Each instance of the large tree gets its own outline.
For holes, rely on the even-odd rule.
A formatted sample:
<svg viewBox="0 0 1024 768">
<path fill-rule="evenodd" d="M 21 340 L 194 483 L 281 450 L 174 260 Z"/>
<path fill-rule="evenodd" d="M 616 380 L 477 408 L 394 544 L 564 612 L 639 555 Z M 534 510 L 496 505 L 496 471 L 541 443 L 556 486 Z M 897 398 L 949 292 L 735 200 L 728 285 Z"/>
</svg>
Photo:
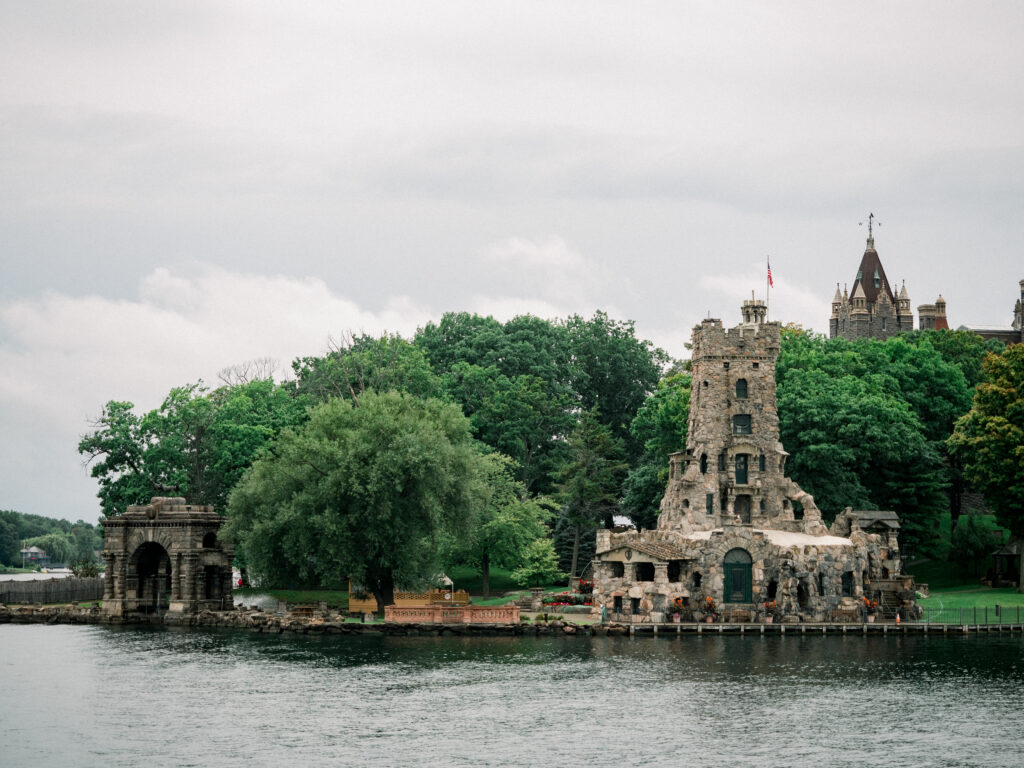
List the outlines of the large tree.
<svg viewBox="0 0 1024 768">
<path fill-rule="evenodd" d="M 492 566 L 514 569 L 524 565 L 529 545 L 537 539 L 547 538 L 549 534 L 547 523 L 552 516 L 553 502 L 543 497 L 529 497 L 523 484 L 515 478 L 515 462 L 504 454 L 492 453 L 484 456 L 484 464 L 487 499 L 468 534 L 452 538 L 449 557 L 453 562 L 468 565 L 481 574 L 483 597 L 489 597 L 489 579 Z"/>
<path fill-rule="evenodd" d="M 398 335 L 387 334 L 377 337 L 366 334 L 345 333 L 338 339 L 332 341 L 327 354 L 296 359 L 291 365 L 296 378 L 294 384 L 296 391 L 320 402 L 333 397 L 356 399 L 365 392 L 403 391 L 420 397 L 435 397 L 441 395 L 442 387 L 440 379 L 435 375 L 423 351 Z"/>
<path fill-rule="evenodd" d="M 630 425 L 648 395 L 654 391 L 669 357 L 649 341 L 636 338 L 633 321 L 612 320 L 606 313 L 598 311 L 589 320 L 575 314 L 566 321 L 572 360 L 572 384 L 580 405 L 585 410 L 595 409 L 598 420 L 610 429 L 614 437 L 621 441 L 627 457 L 634 461 L 642 451 L 642 446 L 630 433 Z"/>
<path fill-rule="evenodd" d="M 160 407 L 139 417 L 131 403 L 108 401 L 100 418 L 94 422 L 94 430 L 82 438 L 77 449 L 92 464 L 91 473 L 99 482 L 102 512 L 106 517 L 123 513 L 128 505 L 147 502 L 153 495 L 182 495 L 191 503 L 213 505 L 222 512 L 229 492 L 261 448 L 274 439 L 283 427 L 299 423 L 305 418 L 305 396 L 295 396 L 269 380 L 258 380 L 208 391 L 199 383 L 172 389 Z"/>
<path fill-rule="evenodd" d="M 621 458 L 621 446 L 608 427 L 600 422 L 595 408 L 583 413 L 577 426 L 569 437 L 567 459 L 557 475 L 559 500 L 563 503 L 562 513 L 572 532 L 572 546 L 570 562 L 570 576 L 577 577 L 578 571 L 581 534 L 593 532 L 599 526 L 611 527 L 614 515 L 618 510 L 619 489 L 628 466 Z"/>
<path fill-rule="evenodd" d="M 467 420 L 455 405 L 394 392 L 378 394 L 367 390 L 356 400 L 333 399 L 310 410 L 308 422 L 299 429 L 285 431 L 267 454 L 254 463 L 230 496 L 227 534 L 244 551 L 250 568 L 272 584 L 295 578 L 326 584 L 350 579 L 372 591 L 380 608 L 393 604 L 395 585 L 420 585 L 436 572 L 442 535 L 464 536 L 486 500 L 483 462 Z"/>
<path fill-rule="evenodd" d="M 1024 345 L 1011 345 L 1000 354 L 990 354 L 983 363 L 984 380 L 976 386 L 971 410 L 958 421 L 949 442 L 951 450 L 962 459 L 969 482 L 984 494 L 986 502 L 995 512 L 1000 524 L 1009 530 L 1024 552 Z M 1021 559 L 1020 590 L 1024 592 L 1024 554 Z"/>
</svg>

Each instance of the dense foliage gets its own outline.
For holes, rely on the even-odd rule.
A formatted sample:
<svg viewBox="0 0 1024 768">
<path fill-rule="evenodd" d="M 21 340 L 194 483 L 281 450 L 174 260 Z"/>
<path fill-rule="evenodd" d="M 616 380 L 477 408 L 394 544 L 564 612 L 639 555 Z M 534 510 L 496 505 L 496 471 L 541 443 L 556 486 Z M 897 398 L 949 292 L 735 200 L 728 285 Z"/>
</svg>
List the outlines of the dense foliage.
<svg viewBox="0 0 1024 768">
<path fill-rule="evenodd" d="M 271 449 L 258 459 L 231 494 L 226 535 L 245 550 L 249 566 L 274 583 L 342 583 L 349 578 L 368 589 L 382 606 L 392 604 L 395 585 L 416 586 L 439 567 L 440 544 L 444 535 L 459 537 L 468 534 L 486 502 L 486 467 L 467 420 L 456 406 L 391 391 L 383 394 L 364 392 L 357 401 L 334 398 L 309 410 L 309 419 L 301 428 L 285 430 Z"/>
<path fill-rule="evenodd" d="M 102 530 L 80 520 L 74 523 L 65 520 L 7 510 L 0 510 L 0 564 L 11 566 L 22 566 L 20 551 L 23 546 L 36 546 L 46 551 L 54 563 L 73 564 L 82 561 L 91 561 L 95 559 L 94 553 L 103 549 Z"/>
<path fill-rule="evenodd" d="M 627 513 L 638 527 L 654 528 L 667 477 L 668 455 L 685 447 L 691 381 L 685 365 L 676 365 L 659 380 L 669 360 L 663 351 L 636 337 L 634 326 L 599 313 L 551 321 L 527 315 L 504 322 L 470 313 L 448 313 L 407 340 L 397 335 L 345 335 L 322 354 L 293 361 L 294 379 L 283 383 L 239 377 L 212 391 L 197 383 L 172 389 L 160 407 L 139 416 L 131 403 L 111 401 L 79 445 L 100 485 L 102 511 L 109 516 L 156 495 L 179 495 L 226 510 L 230 493 L 240 554 L 267 581 L 280 584 L 357 578 L 386 592 L 390 578 L 411 585 L 453 566 L 469 566 L 486 578 L 491 565 L 516 570 L 529 581 L 541 572 L 578 571 L 591 557 L 594 528 L 611 524 L 614 514 Z M 791 455 L 786 471 L 814 496 L 828 519 L 846 507 L 895 509 L 900 515 L 910 549 L 927 550 L 939 516 L 948 509 L 956 516 L 965 483 L 966 451 L 950 452 L 953 424 L 968 410 L 973 389 L 984 392 L 991 375 L 983 359 L 1002 347 L 965 332 L 913 332 L 885 342 L 830 340 L 788 327 L 784 331 L 777 372 L 781 440 Z M 407 466 L 409 481 L 363 455 L 378 474 L 366 475 L 353 463 L 346 479 L 323 459 L 357 461 L 348 440 L 361 440 L 384 456 L 400 442 L 387 419 L 409 431 L 410 447 L 432 430 L 474 455 L 467 478 L 475 501 L 453 517 L 439 505 L 424 519 L 402 503 L 386 504 L 377 523 L 417 532 L 407 551 L 392 539 L 365 540 L 355 522 L 383 497 L 382 477 L 391 477 L 390 491 L 408 489 L 429 463 Z M 354 557 L 355 546 L 380 554 L 385 543 L 406 558 L 378 574 Z M 341 535 L 347 540 L 345 554 L 316 548 Z M 384 421 L 365 429 L 356 422 L 373 414 Z M 384 445 L 374 428 L 395 436 L 393 445 Z M 8 535 L 0 521 L 0 548 Z M 316 487 L 335 496 L 313 496 Z M 273 504 L 258 501 L 265 490 Z"/>
<path fill-rule="evenodd" d="M 959 420 L 949 442 L 951 449 L 962 459 L 975 487 L 981 490 L 1002 525 L 1008 529 L 1017 541 L 1024 541 L 1024 345 L 1012 345 L 999 354 L 989 355 L 983 362 L 984 378 L 977 386 L 970 411 Z M 1021 557 L 1021 574 L 1024 575 L 1024 557 Z"/>
</svg>

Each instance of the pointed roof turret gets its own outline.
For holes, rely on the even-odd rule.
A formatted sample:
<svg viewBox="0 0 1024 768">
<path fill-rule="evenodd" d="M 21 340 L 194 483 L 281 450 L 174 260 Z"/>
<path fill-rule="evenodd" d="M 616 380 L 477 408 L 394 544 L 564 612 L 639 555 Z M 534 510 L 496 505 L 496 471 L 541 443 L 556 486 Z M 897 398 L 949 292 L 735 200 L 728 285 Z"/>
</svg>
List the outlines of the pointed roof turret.
<svg viewBox="0 0 1024 768">
<path fill-rule="evenodd" d="M 835 294 L 833 299 L 833 303 L 840 303 L 843 301 L 843 297 L 840 291 L 839 284 L 837 281 L 837 286 Z"/>
<path fill-rule="evenodd" d="M 898 297 L 900 300 L 904 300 L 908 301 L 910 300 L 905 286 L 905 282 L 904 280 Z"/>
<path fill-rule="evenodd" d="M 878 254 L 875 249 L 873 236 L 868 236 L 866 249 L 860 264 L 855 282 L 854 294 L 860 286 L 868 303 L 872 304 L 877 300 L 879 293 L 885 292 L 890 301 L 896 301 L 894 297 Z"/>
</svg>

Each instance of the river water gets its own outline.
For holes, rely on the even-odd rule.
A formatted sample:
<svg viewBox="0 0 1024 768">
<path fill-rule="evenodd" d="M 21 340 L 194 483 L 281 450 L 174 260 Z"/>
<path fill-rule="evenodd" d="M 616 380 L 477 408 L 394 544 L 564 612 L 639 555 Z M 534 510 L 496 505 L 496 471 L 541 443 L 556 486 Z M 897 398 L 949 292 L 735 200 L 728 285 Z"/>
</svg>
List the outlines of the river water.
<svg viewBox="0 0 1024 768">
<path fill-rule="evenodd" d="M 1009 635 L 956 637 L 686 636 L 679 638 L 415 638 L 270 636 L 241 632 L 128 627 L 0 625 L 0 766 L 305 766 L 332 765 L 415 766 L 1021 766 L 1024 760 L 1018 723 L 1024 700 L 1024 638 Z"/>
</svg>

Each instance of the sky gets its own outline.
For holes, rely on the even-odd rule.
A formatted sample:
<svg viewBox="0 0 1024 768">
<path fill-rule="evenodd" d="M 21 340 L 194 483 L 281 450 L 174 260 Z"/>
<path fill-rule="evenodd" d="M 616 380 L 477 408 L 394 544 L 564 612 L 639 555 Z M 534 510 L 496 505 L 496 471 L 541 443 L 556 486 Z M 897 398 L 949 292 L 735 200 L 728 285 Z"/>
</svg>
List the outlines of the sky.
<svg viewBox="0 0 1024 768">
<path fill-rule="evenodd" d="M 75 447 L 108 400 L 130 400 L 141 412 L 158 406 L 170 388 L 199 380 L 216 385 L 219 370 L 255 358 L 273 358 L 282 377 L 295 357 L 318 354 L 345 331 L 410 334 L 447 311 L 473 311 L 503 320 L 525 313 L 554 318 L 605 310 L 680 359 L 693 326 L 707 315 L 738 323 L 741 299 L 766 295 L 765 261 L 772 260 L 771 318 L 826 332 L 835 284 L 852 284 L 864 248 L 868 213 L 876 214 L 875 246 L 892 284 L 905 282 L 914 307 L 945 297 L 950 324 L 1009 325 L 1024 270 L 1024 4 L 1013 2 L 454 2 L 63 2 L 0 0 L 0 508 L 93 522 L 99 514 L 96 486 Z"/>
</svg>

